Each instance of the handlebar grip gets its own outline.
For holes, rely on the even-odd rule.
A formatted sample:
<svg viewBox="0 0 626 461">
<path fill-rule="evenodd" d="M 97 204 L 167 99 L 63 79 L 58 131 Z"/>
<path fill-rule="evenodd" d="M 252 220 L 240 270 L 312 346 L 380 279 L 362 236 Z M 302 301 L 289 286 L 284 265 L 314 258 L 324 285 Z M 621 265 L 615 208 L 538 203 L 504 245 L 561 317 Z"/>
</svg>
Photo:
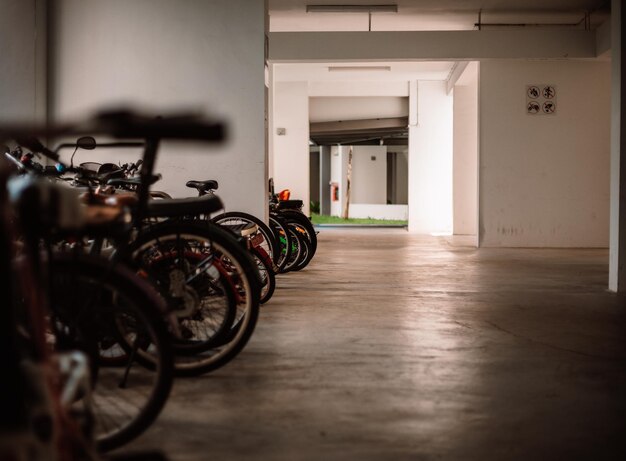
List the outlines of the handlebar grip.
<svg viewBox="0 0 626 461">
<path fill-rule="evenodd" d="M 59 160 L 59 155 L 45 147 L 37 138 L 25 136 L 23 137 L 20 136 L 15 139 L 18 144 L 29 149 L 30 150 L 35 153 L 40 153 L 52 160 L 57 161 Z"/>
</svg>

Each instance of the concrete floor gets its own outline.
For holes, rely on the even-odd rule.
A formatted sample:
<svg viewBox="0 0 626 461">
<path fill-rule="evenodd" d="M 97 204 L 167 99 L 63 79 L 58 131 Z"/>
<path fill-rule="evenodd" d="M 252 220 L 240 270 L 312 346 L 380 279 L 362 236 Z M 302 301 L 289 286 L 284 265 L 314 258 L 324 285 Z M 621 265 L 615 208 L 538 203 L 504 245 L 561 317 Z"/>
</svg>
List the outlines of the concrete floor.
<svg viewBox="0 0 626 461">
<path fill-rule="evenodd" d="M 248 348 L 226 368 L 202 378 L 177 381 L 171 400 L 155 426 L 129 448 L 162 447 L 173 461 L 258 459 L 263 460 L 529 460 L 626 459 L 626 308 L 622 299 L 606 292 L 608 255 L 606 250 L 550 250 L 474 249 L 444 238 L 411 236 L 401 230 L 323 230 L 316 258 L 305 271 L 280 277 L 276 295 L 262 311 L 260 322 Z"/>
</svg>

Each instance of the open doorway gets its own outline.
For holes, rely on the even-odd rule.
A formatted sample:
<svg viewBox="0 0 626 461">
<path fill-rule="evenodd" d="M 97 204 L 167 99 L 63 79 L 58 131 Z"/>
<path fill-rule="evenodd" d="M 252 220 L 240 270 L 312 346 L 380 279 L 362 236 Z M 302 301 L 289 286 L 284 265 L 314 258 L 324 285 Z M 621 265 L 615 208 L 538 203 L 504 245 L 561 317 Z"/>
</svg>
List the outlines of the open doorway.
<svg viewBox="0 0 626 461">
<path fill-rule="evenodd" d="M 273 121 L 271 132 L 273 139 L 273 175 L 278 188 L 289 188 L 308 205 L 307 214 L 357 219 L 386 219 L 403 222 L 412 233 L 448 235 L 458 230 L 465 235 L 477 230 L 477 146 L 478 132 L 477 82 L 461 75 L 478 69 L 453 62 L 388 63 L 339 63 L 273 64 Z M 474 112 L 466 124 L 469 105 L 465 103 L 457 118 L 454 112 L 462 99 L 456 100 L 457 81 L 462 88 L 458 94 L 476 92 Z M 476 149 L 462 157 L 459 147 L 473 141 Z M 465 137 L 458 135 L 458 129 L 464 126 Z M 474 129 L 473 139 L 465 132 Z"/>
<path fill-rule="evenodd" d="M 398 96 L 381 96 L 363 97 L 335 96 L 331 97 L 312 97 L 309 101 L 309 133 L 311 145 L 310 182 L 311 203 L 314 222 L 322 224 L 357 224 L 406 226 L 408 222 L 408 162 L 396 161 L 396 151 L 406 152 L 408 147 L 408 97 Z M 403 202 L 397 207 L 397 195 Z M 405 190 L 397 190 L 403 186 Z"/>
</svg>

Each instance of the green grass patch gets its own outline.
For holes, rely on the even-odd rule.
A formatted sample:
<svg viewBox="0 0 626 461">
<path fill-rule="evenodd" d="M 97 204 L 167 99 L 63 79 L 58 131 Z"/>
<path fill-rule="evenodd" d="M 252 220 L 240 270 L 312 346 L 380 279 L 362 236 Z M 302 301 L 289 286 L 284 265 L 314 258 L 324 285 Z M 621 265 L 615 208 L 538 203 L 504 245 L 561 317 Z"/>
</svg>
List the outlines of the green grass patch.
<svg viewBox="0 0 626 461">
<path fill-rule="evenodd" d="M 400 220 L 389 220 L 366 218 L 354 218 L 344 219 L 339 217 L 322 215 L 313 213 L 311 217 L 313 224 L 354 224 L 390 226 L 396 226 L 400 225 L 404 226 L 408 225 L 408 221 Z"/>
</svg>

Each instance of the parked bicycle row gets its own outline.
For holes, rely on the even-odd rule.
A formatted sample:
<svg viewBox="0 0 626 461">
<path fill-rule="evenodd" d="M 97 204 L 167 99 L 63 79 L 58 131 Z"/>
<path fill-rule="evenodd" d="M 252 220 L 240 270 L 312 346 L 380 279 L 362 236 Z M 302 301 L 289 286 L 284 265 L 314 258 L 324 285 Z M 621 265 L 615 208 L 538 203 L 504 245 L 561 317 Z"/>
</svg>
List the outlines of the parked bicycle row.
<svg viewBox="0 0 626 461">
<path fill-rule="evenodd" d="M 216 179 L 191 179 L 186 183 L 198 196 L 179 199 L 156 189 L 160 176 L 153 171 L 161 139 L 219 142 L 223 139 L 223 124 L 190 117 L 158 118 L 144 117 L 128 112 L 109 112 L 86 122 L 56 128 L 0 127 L 0 141 L 11 143 L 5 151 L 0 188 L 0 207 L 3 213 L 0 232 L 0 262 L 4 270 L 0 323 L 6 328 L 1 335 L 7 346 L 0 349 L 1 365 L 12 378 L 14 412 L 9 411 L 1 427 L 19 427 L 37 441 L 32 422 L 44 410 L 57 425 L 55 436 L 73 441 L 62 446 L 89 459 L 130 442 L 154 422 L 167 400 L 175 377 L 199 376 L 226 365 L 244 349 L 256 326 L 260 305 L 270 300 L 276 288 L 276 274 L 302 270 L 311 262 L 317 247 L 317 235 L 309 219 L 301 212 L 302 202 L 271 190 L 268 222 L 245 212 L 223 212 Z M 123 164 L 84 162 L 74 165 L 75 156 L 102 147 L 143 148 L 142 158 L 136 162 Z M 89 135 L 51 149 L 43 145 L 35 136 L 79 135 Z M 24 372 L 25 362 L 38 370 L 53 370 L 54 380 L 42 372 Z M 115 142 L 98 143 L 91 135 L 117 138 Z M 72 150 L 69 162 L 62 160 L 61 150 Z M 25 390 L 23 382 L 35 380 L 40 383 Z M 43 407 L 32 411 L 32 401 L 44 402 Z M 67 365 L 63 373 L 58 365 L 60 356 Z"/>
</svg>

